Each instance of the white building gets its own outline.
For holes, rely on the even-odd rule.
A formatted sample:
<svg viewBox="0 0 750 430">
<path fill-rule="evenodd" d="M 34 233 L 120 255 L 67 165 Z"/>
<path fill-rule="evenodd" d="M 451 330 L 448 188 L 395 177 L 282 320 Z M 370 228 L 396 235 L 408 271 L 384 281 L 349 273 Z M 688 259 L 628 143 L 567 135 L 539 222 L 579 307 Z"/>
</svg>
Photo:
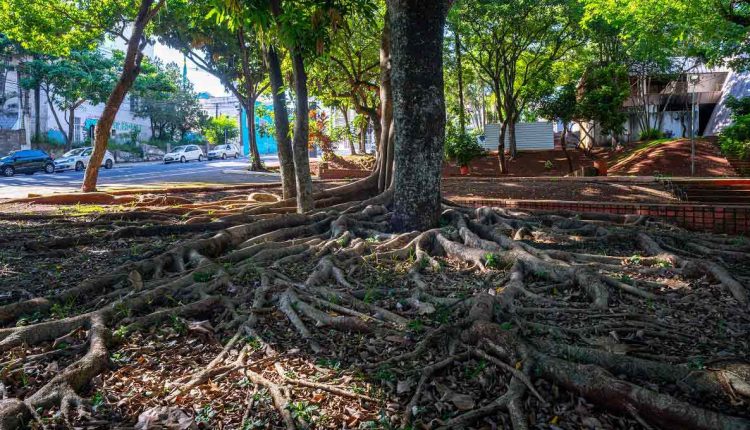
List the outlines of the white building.
<svg viewBox="0 0 750 430">
<path fill-rule="evenodd" d="M 18 70 L 20 64 L 29 58 L 24 56 L 13 58 L 5 67 L 4 79 L 0 79 L 0 84 L 4 84 L 5 99 L 0 107 L 0 130 L 23 130 L 23 140 L 19 146 L 29 148 L 33 138 L 37 134 L 59 142 L 65 142 L 64 136 L 54 117 L 55 113 L 67 135 L 69 114 L 58 109 L 54 103 L 50 104 L 44 91 L 26 90 L 21 88 Z M 119 110 L 111 131 L 112 138 L 118 140 L 129 140 L 133 130 L 138 130 L 138 140 L 145 141 L 151 138 L 150 119 L 135 116 L 135 101 L 128 95 Z M 104 104 L 93 104 L 86 102 L 75 110 L 73 143 L 80 143 L 93 136 L 96 124 L 104 110 Z M 110 54 L 115 50 L 125 50 L 124 42 L 118 40 L 105 42 L 100 49 L 106 54 Z M 146 56 L 153 57 L 153 46 L 149 45 L 145 50 Z"/>
<path fill-rule="evenodd" d="M 199 96 L 199 101 L 203 111 L 208 117 L 227 116 L 231 118 L 239 119 L 241 105 L 235 96 L 223 96 L 215 97 L 204 93 Z"/>
</svg>

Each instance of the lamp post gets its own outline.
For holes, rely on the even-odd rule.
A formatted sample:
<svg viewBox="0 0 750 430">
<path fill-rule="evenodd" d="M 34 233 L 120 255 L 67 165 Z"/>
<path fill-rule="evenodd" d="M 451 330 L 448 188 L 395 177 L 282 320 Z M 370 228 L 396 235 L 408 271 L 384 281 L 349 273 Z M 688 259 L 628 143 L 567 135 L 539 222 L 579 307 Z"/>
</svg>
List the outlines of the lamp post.
<svg viewBox="0 0 750 430">
<path fill-rule="evenodd" d="M 695 145 L 695 113 L 696 91 L 696 87 L 701 77 L 697 74 L 689 74 L 688 77 L 689 83 L 693 85 L 693 90 L 691 94 L 691 118 L 690 123 L 691 131 L 690 129 L 691 143 L 691 176 L 695 176 L 695 154 L 696 150 Z"/>
</svg>

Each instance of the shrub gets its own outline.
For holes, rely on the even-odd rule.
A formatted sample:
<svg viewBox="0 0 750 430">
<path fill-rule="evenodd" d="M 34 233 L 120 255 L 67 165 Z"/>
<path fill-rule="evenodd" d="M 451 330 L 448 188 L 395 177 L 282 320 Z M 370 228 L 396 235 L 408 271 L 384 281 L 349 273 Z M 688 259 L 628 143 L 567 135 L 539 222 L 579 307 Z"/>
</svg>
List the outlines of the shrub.
<svg viewBox="0 0 750 430">
<path fill-rule="evenodd" d="M 653 140 L 660 139 L 664 137 L 664 133 L 658 129 L 653 128 L 649 128 L 641 132 L 640 137 L 641 140 Z"/>
<path fill-rule="evenodd" d="M 724 128 L 720 136 L 720 146 L 722 151 L 725 155 L 734 156 L 742 159 L 746 159 L 750 158 L 750 97 L 745 97 L 741 99 L 730 97 L 726 105 L 732 110 L 732 124 Z"/>
<path fill-rule="evenodd" d="M 137 147 L 128 143 L 117 142 L 112 140 L 109 140 L 107 147 L 108 150 L 126 152 L 136 154 L 140 154 L 141 150 Z"/>
<path fill-rule="evenodd" d="M 734 118 L 734 122 L 723 130 L 720 137 L 720 146 L 722 151 L 725 155 L 734 156 L 742 159 L 746 159 L 750 158 L 750 115 L 743 115 Z"/>
<path fill-rule="evenodd" d="M 460 166 L 467 166 L 471 160 L 485 154 L 484 148 L 479 144 L 474 136 L 467 132 L 462 133 L 459 128 L 448 126 L 444 148 L 446 157 L 454 161 Z"/>
</svg>

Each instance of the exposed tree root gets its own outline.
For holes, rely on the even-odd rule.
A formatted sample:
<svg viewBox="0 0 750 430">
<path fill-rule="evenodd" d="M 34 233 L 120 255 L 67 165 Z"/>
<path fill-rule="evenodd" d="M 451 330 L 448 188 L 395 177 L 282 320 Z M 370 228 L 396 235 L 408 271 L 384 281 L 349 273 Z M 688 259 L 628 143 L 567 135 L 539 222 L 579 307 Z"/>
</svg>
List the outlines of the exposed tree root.
<svg viewBox="0 0 750 430">
<path fill-rule="evenodd" d="M 282 426 L 296 429 L 301 422 L 289 412 L 295 389 L 311 389 L 369 404 L 384 403 L 384 399 L 321 380 L 312 380 L 287 372 L 280 359 L 304 351 L 324 355 L 329 345 L 325 334 L 331 331 L 367 339 L 406 341 L 409 346 L 388 355 L 372 352 L 377 359 L 361 367 L 370 374 L 393 367 L 417 380 L 415 387 L 402 388 L 401 412 L 390 424 L 397 427 L 429 420 L 420 405 L 435 378 L 472 359 L 491 364 L 504 388 L 492 401 L 472 406 L 434 424 L 433 428 L 463 428 L 491 414 L 505 413 L 515 430 L 530 428 L 527 407 L 549 403 L 540 389 L 541 380 L 559 386 L 628 419 L 664 428 L 750 429 L 749 418 L 689 402 L 696 393 L 724 401 L 747 402 L 750 397 L 750 366 L 743 359 L 723 359 L 698 369 L 664 360 L 638 358 L 635 339 L 654 338 L 690 343 L 696 337 L 643 311 L 652 303 L 681 303 L 659 279 L 668 279 L 671 285 L 692 285 L 699 280 L 722 284 L 730 294 L 722 297 L 746 312 L 749 291 L 728 268 L 711 254 L 746 262 L 750 246 L 707 236 L 683 253 L 672 232 L 644 227 L 649 219 L 636 217 L 522 213 L 490 208 L 470 209 L 446 205 L 442 228 L 421 232 L 390 232 L 389 193 L 368 200 L 350 201 L 362 188 L 344 188 L 338 192 L 322 192 L 316 197 L 327 206 L 307 214 L 274 214 L 294 211 L 289 201 L 256 196 L 263 204 L 226 199 L 222 204 L 240 205 L 221 219 L 192 224 L 123 227 L 107 234 L 107 238 L 216 232 L 181 242 L 164 253 L 116 268 L 106 277 L 91 279 L 56 295 L 0 306 L 0 354 L 22 346 L 40 346 L 80 329 L 88 331 L 85 353 L 30 395 L 0 401 L 0 428 L 19 428 L 45 409 L 59 408 L 64 419 L 72 423 L 87 417 L 87 403 L 81 399 L 90 380 L 107 368 L 112 329 L 120 336 L 177 319 L 208 317 L 229 340 L 205 367 L 171 380 L 165 402 L 173 402 L 202 385 L 240 371 L 253 385 L 267 389 Z M 264 328 L 272 331 L 281 324 L 304 340 L 295 352 L 279 351 L 255 329 L 270 317 L 277 322 Z M 58 303 L 76 303 L 81 314 L 14 328 L 13 324 L 24 314 L 45 313 Z M 600 255 L 550 243 L 572 243 L 574 237 L 584 244 L 627 244 L 645 255 Z M 462 267 L 479 285 L 459 295 L 439 282 L 449 276 L 447 263 Z M 366 278 L 380 264 L 403 265 L 403 289 L 384 281 L 372 286 Z M 442 311 L 449 315 L 443 322 L 423 330 L 418 324 Z M 681 393 L 659 392 L 643 383 L 676 385 Z M 215 207 L 190 204 L 180 207 L 191 215 Z M 372 299 L 374 293 L 392 295 L 392 306 Z M 37 246 L 55 247 L 79 244 L 63 239 Z M 573 327 L 559 316 L 578 315 L 582 324 Z M 3 361 L 16 365 L 45 355 Z M 198 325 L 195 329 L 212 336 L 214 331 Z M 442 394 L 448 403 L 455 393 Z"/>
</svg>

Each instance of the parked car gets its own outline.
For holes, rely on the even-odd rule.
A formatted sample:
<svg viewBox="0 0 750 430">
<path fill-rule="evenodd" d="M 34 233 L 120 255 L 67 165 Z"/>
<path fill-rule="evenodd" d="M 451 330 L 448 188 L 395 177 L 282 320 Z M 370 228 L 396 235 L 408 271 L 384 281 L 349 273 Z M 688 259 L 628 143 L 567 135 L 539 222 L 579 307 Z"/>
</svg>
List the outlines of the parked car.
<svg viewBox="0 0 750 430">
<path fill-rule="evenodd" d="M 5 177 L 10 177 L 17 173 L 23 173 L 31 175 L 39 171 L 43 171 L 47 173 L 54 173 L 55 169 L 55 165 L 52 157 L 42 150 L 18 150 L 10 153 L 6 157 L 0 158 L 0 171 Z"/>
<path fill-rule="evenodd" d="M 93 152 L 93 147 L 85 147 L 81 148 L 76 148 L 67 152 L 60 158 L 55 161 L 55 170 L 60 171 L 74 169 L 77 171 L 82 171 L 88 166 L 90 158 Z M 114 156 L 108 151 L 106 151 L 101 165 L 109 170 L 114 166 L 115 162 Z"/>
<path fill-rule="evenodd" d="M 237 158 L 241 155 L 240 151 L 236 145 L 230 144 L 223 144 L 215 147 L 208 152 L 207 156 L 209 160 L 218 158 L 225 159 L 229 157 Z"/>
<path fill-rule="evenodd" d="M 204 157 L 203 151 L 196 145 L 187 145 L 183 146 L 179 146 L 173 149 L 163 157 L 164 163 L 168 164 L 172 162 L 178 162 L 185 163 L 192 160 L 203 161 Z"/>
</svg>

